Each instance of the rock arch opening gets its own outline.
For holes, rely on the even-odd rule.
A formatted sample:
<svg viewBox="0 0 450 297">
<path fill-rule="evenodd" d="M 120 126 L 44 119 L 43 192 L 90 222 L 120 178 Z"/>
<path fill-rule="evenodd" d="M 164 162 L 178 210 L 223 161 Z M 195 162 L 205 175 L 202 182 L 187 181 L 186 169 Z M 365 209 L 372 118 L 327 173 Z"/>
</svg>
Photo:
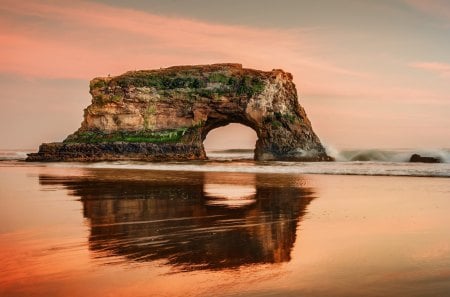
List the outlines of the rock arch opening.
<svg viewBox="0 0 450 297">
<path fill-rule="evenodd" d="M 211 158 L 217 157 L 221 154 L 228 153 L 232 157 L 234 153 L 236 158 L 243 158 L 244 155 L 250 158 L 254 158 L 254 152 L 258 136 L 254 129 L 246 125 L 238 123 L 230 123 L 217 127 L 216 127 L 204 132 L 203 139 L 203 145 L 207 156 Z"/>
</svg>

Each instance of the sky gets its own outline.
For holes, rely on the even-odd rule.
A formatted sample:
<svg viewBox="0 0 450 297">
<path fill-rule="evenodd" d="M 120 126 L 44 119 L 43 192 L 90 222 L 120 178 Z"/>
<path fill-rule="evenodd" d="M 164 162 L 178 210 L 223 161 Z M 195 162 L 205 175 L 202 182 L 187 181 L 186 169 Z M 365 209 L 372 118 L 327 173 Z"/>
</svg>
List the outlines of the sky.
<svg viewBox="0 0 450 297">
<path fill-rule="evenodd" d="M 244 67 L 265 70 L 280 68 L 292 73 L 299 93 L 299 102 L 306 110 L 314 129 L 324 144 L 337 148 L 450 148 L 450 0 L 277 0 L 204 0 L 120 1 L 116 0 L 76 1 L 0 0 L 0 140 L 0 149 L 36 149 L 41 142 L 60 141 L 80 127 L 85 106 L 90 105 L 89 82 L 94 77 L 120 74 L 129 70 L 152 69 L 176 65 L 205 64 L 228 62 L 241 63 Z M 221 146 L 220 139 L 239 147 L 254 143 L 253 134 L 237 124 L 222 130 L 213 130 L 206 141 L 217 148 Z"/>
</svg>

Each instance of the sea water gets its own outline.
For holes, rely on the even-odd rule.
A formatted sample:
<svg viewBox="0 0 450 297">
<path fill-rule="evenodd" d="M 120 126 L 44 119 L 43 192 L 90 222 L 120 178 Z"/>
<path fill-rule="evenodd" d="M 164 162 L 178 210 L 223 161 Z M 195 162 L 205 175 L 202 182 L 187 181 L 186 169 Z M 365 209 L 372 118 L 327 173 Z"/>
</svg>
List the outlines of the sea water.
<svg viewBox="0 0 450 297">
<path fill-rule="evenodd" d="M 208 153 L 209 160 L 205 161 L 175 162 L 154 162 L 156 163 L 123 161 L 113 162 L 78 163 L 49 163 L 48 166 L 84 168 L 134 169 L 147 170 L 178 171 L 217 172 L 276 173 L 309 174 L 362 175 L 411 176 L 438 177 L 450 177 L 450 150 L 417 150 L 424 156 L 433 156 L 440 159 L 443 163 L 409 163 L 409 157 L 417 151 L 407 150 L 346 150 L 331 155 L 336 158 L 336 162 L 285 162 L 275 161 L 259 162 L 253 161 L 253 150 L 239 150 L 213 151 Z"/>
<path fill-rule="evenodd" d="M 329 150 L 328 153 L 335 158 L 336 162 L 281 162 L 277 161 L 259 162 L 253 161 L 253 150 L 233 149 L 235 150 L 213 151 L 208 152 L 208 161 L 169 162 L 140 162 L 134 161 L 96 162 L 84 163 L 80 162 L 60 163 L 42 163 L 46 166 L 59 167 L 90 168 L 129 169 L 175 171 L 225 172 L 271 173 L 316 174 L 361 175 L 411 176 L 438 177 L 450 177 L 450 149 L 418 149 L 414 150 L 408 149 L 383 150 L 379 149 L 357 150 Z M 0 154 L 0 160 L 7 161 L 23 161 L 26 157 L 27 151 L 3 150 Z M 409 162 L 411 155 L 416 153 L 439 159 L 441 163 L 413 163 Z"/>
</svg>

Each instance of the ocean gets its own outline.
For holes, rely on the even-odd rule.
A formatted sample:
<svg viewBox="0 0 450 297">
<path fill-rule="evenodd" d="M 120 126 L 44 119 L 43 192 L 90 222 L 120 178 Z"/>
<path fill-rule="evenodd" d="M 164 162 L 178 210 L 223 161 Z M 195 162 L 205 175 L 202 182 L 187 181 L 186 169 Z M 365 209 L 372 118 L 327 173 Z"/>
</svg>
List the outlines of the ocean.
<svg viewBox="0 0 450 297">
<path fill-rule="evenodd" d="M 339 151 L 330 149 L 328 153 L 335 158 L 337 162 L 278 162 L 274 161 L 264 162 L 253 162 L 253 151 L 244 149 L 234 149 L 230 150 L 208 152 L 208 161 L 177 162 L 135 162 L 121 161 L 117 162 L 69 163 L 45 163 L 45 166 L 56 167 L 92 168 L 127 169 L 173 171 L 220 172 L 274 173 L 311 174 L 363 175 L 377 176 L 379 175 L 396 176 L 450 177 L 450 149 L 436 149 L 432 150 L 416 149 L 398 149 L 384 150 L 378 149 L 356 150 L 343 150 Z M 26 157 L 27 151 L 11 150 L 2 150 L 0 154 L 0 161 L 23 161 Z M 425 156 L 438 158 L 442 163 L 413 163 L 409 162 L 411 155 L 416 153 Z"/>
<path fill-rule="evenodd" d="M 0 296 L 313 296 L 448 296 L 450 292 L 450 150 L 347 150 L 331 152 L 337 162 L 254 162 L 249 150 L 208 151 L 209 161 L 145 163 L 140 162 L 48 163 L 29 163 L 23 161 L 27 152 L 18 150 L 0 151 Z M 412 153 L 441 158 L 443 163 L 432 164 L 407 162 Z"/>
</svg>

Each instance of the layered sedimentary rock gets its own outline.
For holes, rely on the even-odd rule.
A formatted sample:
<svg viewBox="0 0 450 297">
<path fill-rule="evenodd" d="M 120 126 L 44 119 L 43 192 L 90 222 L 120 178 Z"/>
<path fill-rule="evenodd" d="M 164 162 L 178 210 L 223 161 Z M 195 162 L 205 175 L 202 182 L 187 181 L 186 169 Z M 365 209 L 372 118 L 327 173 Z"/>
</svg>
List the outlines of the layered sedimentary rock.
<svg viewBox="0 0 450 297">
<path fill-rule="evenodd" d="M 143 160 L 150 161 L 173 160 L 196 160 L 207 159 L 202 143 L 210 130 L 232 123 L 240 123 L 253 129 L 258 137 L 255 149 L 255 160 L 284 160 L 313 161 L 330 160 L 319 139 L 314 132 L 304 110 L 298 103 L 297 93 L 291 74 L 277 69 L 267 72 L 244 68 L 239 64 L 215 64 L 195 66 L 179 66 L 155 70 L 131 71 L 119 76 L 96 78 L 91 81 L 90 88 L 93 103 L 85 109 L 83 121 L 80 128 L 61 143 L 46 143 L 41 145 L 38 153 L 29 154 L 28 161 L 89 161 L 112 160 Z"/>
</svg>

